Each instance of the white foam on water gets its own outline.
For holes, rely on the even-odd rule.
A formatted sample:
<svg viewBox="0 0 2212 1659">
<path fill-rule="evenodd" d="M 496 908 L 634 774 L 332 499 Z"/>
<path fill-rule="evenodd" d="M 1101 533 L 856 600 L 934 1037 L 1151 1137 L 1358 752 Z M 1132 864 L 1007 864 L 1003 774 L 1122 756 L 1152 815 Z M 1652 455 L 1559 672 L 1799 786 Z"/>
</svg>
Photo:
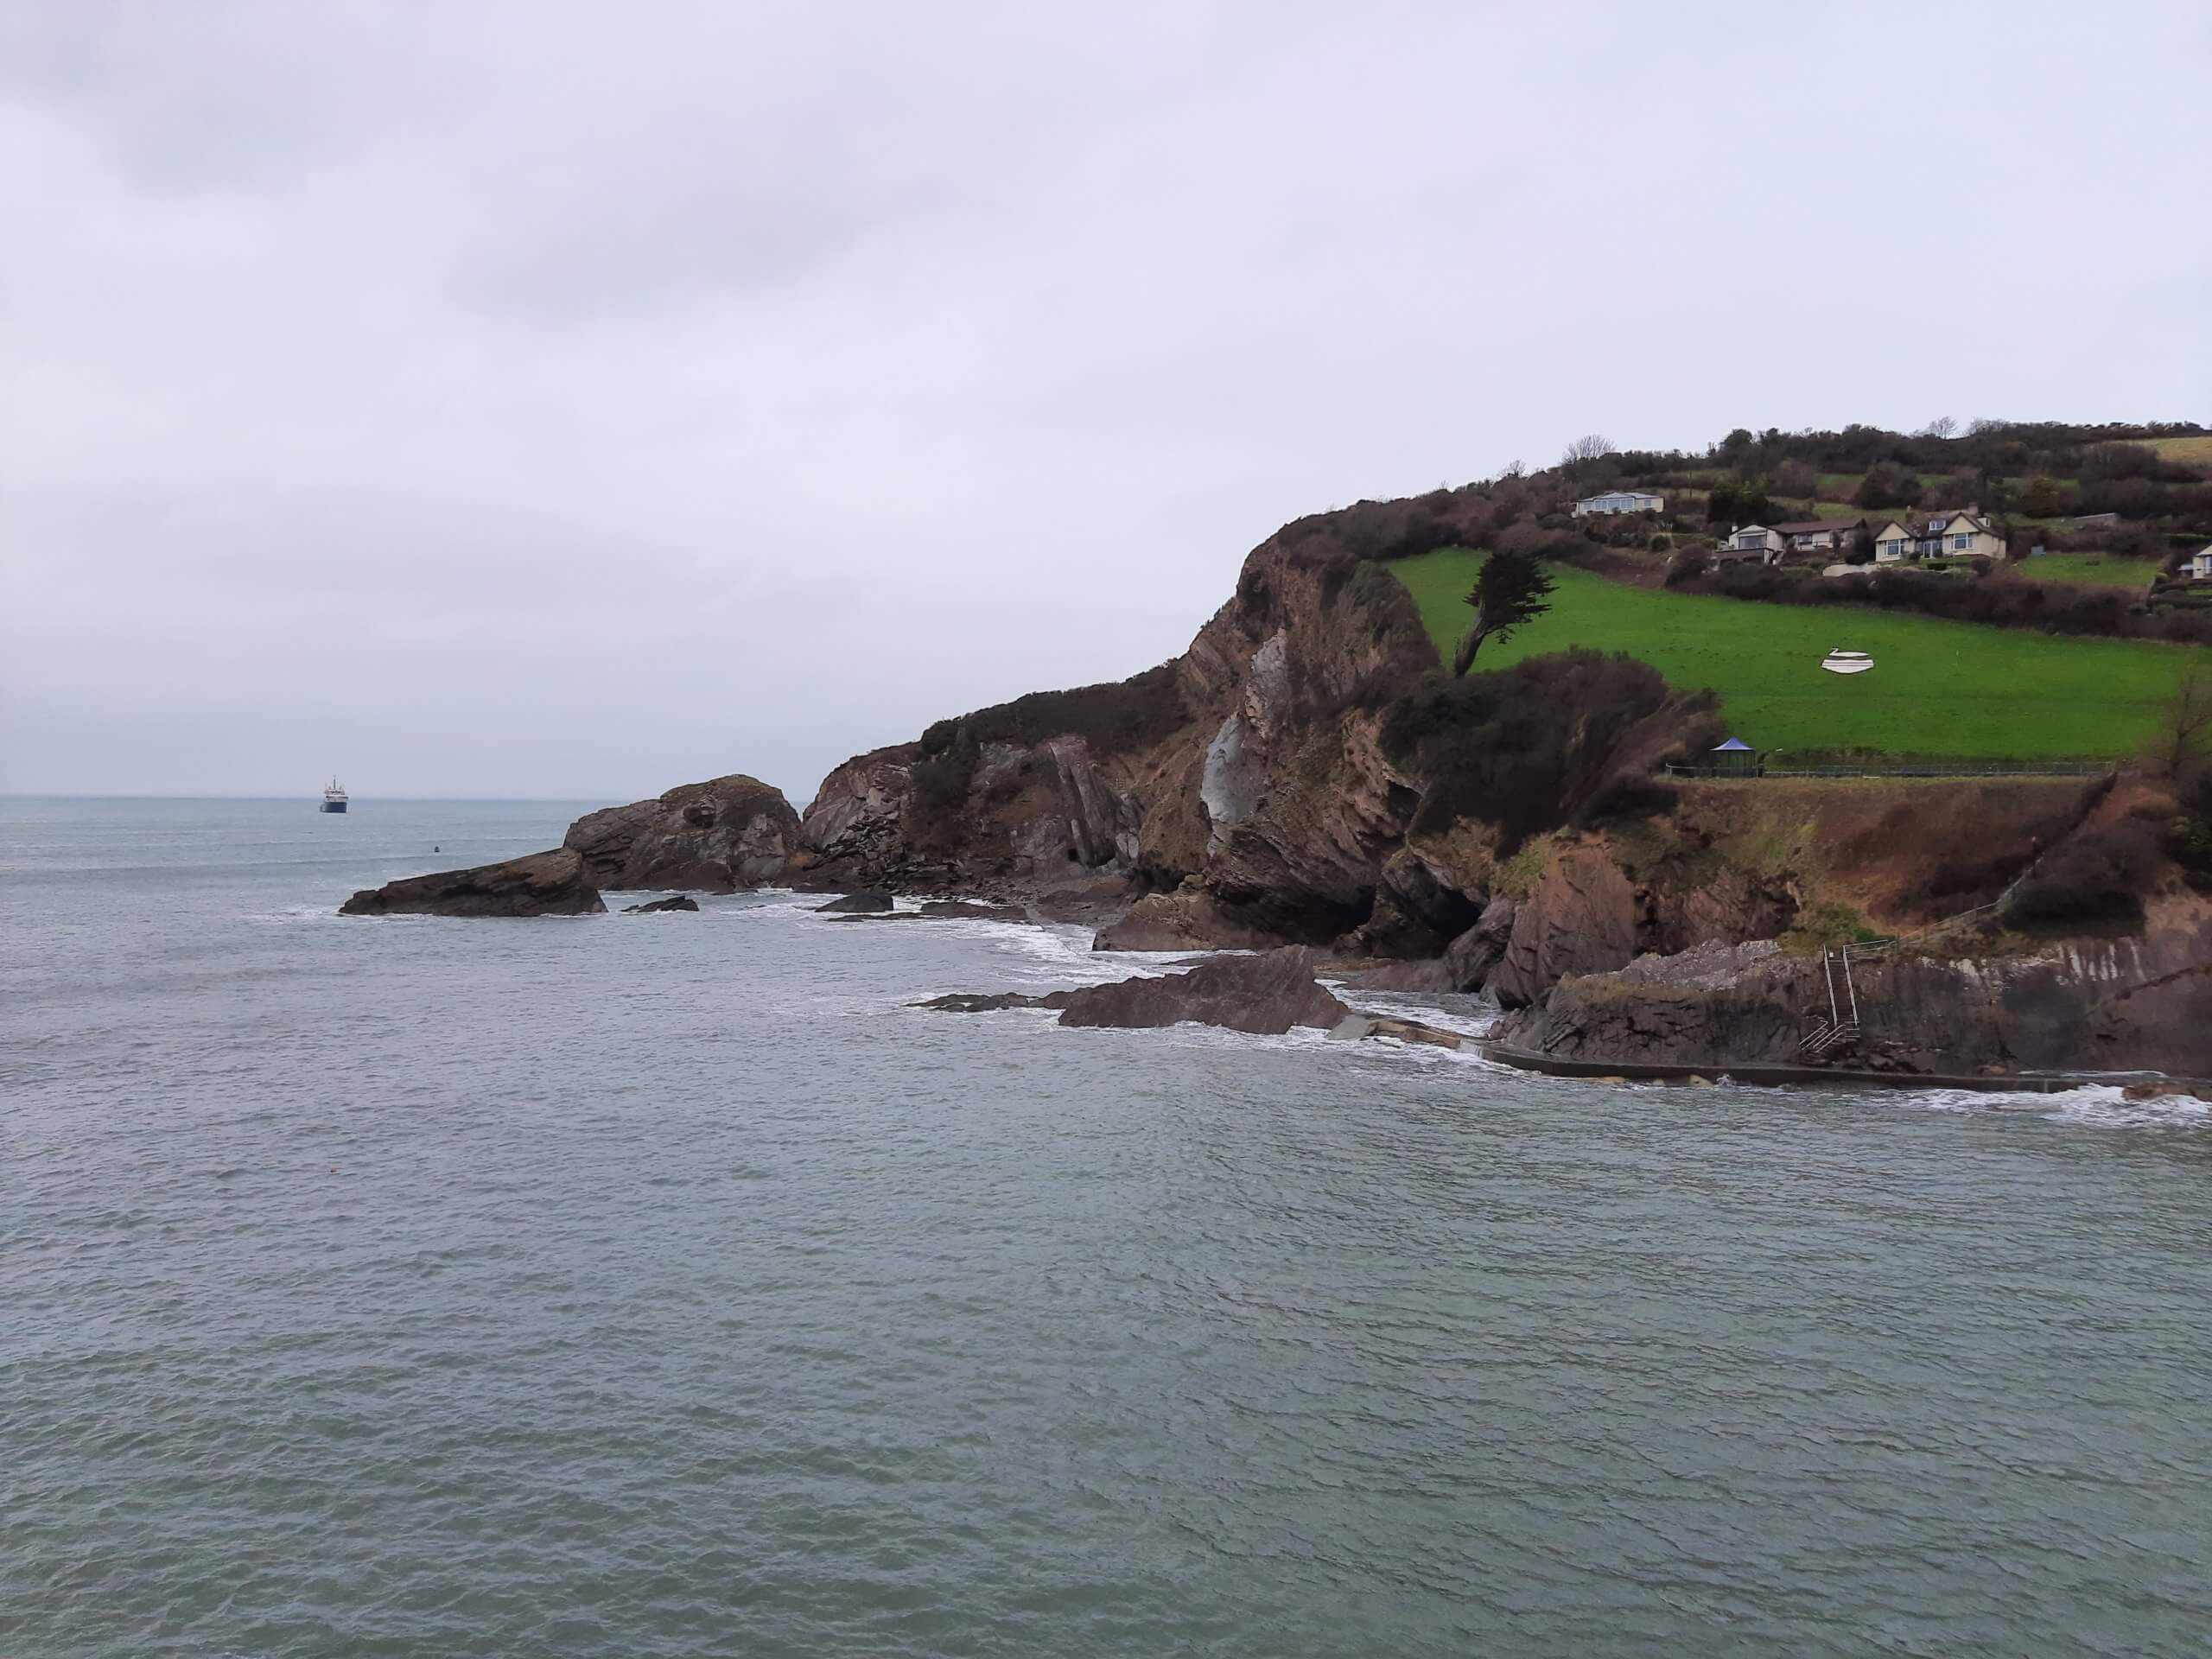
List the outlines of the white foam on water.
<svg viewBox="0 0 2212 1659">
<path fill-rule="evenodd" d="M 272 911 L 246 912 L 242 919 L 254 925 L 286 925 L 300 924 L 343 924 L 350 927 L 361 925 L 427 925 L 448 918 L 423 914 L 403 913 L 383 915 L 342 915 L 336 905 L 293 905 Z"/>
<path fill-rule="evenodd" d="M 2169 1096 L 2146 1100 L 2129 1100 L 2119 1084 L 2089 1084 L 2055 1093 L 1941 1090 L 1913 1092 L 1903 1097 L 1918 1109 L 1961 1114 L 2015 1113 L 2038 1116 L 2050 1122 L 2095 1128 L 2212 1129 L 2212 1103 L 2190 1096 Z"/>
</svg>

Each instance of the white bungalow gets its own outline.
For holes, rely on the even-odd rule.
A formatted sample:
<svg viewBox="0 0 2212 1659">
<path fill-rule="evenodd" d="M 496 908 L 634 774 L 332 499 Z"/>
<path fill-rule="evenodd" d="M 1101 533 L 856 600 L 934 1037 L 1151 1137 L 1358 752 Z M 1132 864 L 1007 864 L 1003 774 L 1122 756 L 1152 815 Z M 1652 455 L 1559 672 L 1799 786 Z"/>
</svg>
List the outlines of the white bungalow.
<svg viewBox="0 0 2212 1659">
<path fill-rule="evenodd" d="M 2184 568 L 2194 581 L 2212 581 L 2212 543 L 2193 555 L 2185 562 Z"/>
<path fill-rule="evenodd" d="M 1664 511 L 1664 498 L 1662 494 L 1626 490 L 1615 490 L 1577 500 L 1573 510 L 1575 516 L 1615 513 L 1656 512 Z"/>
<path fill-rule="evenodd" d="M 1876 534 L 1876 561 L 1884 563 L 1936 557 L 1971 557 L 2001 558 L 2005 552 L 2005 539 L 1972 509 L 1889 521 Z"/>
</svg>

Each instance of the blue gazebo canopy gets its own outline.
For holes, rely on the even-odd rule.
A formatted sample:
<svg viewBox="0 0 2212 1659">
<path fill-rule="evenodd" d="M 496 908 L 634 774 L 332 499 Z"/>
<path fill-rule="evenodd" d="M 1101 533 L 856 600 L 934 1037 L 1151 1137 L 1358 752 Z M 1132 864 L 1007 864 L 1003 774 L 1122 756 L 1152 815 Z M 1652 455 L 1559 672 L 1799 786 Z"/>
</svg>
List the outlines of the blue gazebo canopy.
<svg viewBox="0 0 2212 1659">
<path fill-rule="evenodd" d="M 1714 748 L 1713 753 L 1754 753 L 1752 747 L 1734 737 L 1731 736 Z"/>
</svg>

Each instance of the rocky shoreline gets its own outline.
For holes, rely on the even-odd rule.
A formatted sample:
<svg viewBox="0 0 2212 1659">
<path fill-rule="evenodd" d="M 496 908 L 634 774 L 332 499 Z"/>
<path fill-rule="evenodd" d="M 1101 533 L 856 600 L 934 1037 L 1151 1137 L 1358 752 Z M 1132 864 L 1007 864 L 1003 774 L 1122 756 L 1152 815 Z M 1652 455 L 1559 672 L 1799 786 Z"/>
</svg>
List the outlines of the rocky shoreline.
<svg viewBox="0 0 2212 1659">
<path fill-rule="evenodd" d="M 1566 1065 L 1795 1065 L 1830 1018 L 1828 949 L 1879 934 L 1911 942 L 1855 968 L 1860 1019 L 1811 1063 L 1881 1074 L 2004 1076 L 2043 1070 L 2212 1072 L 2212 892 L 2159 849 L 2158 828 L 2179 811 L 2171 787 L 2145 778 L 1930 784 L 1661 783 L 1654 769 L 1713 734 L 1711 700 L 1674 692 L 1642 664 L 1577 652 L 1457 682 L 1446 676 L 1390 559 L 1478 535 L 1489 508 L 1474 488 L 1348 509 L 1288 524 L 1248 557 L 1233 594 L 1177 659 L 1124 683 L 1034 695 L 950 720 L 832 769 L 802 813 L 761 780 L 735 773 L 585 816 L 556 851 L 500 866 L 409 878 L 348 900 L 347 914 L 574 915 L 604 908 L 603 891 L 743 892 L 770 885 L 834 896 L 822 907 L 858 925 L 948 918 L 1087 923 L 1101 951 L 1321 951 L 1349 991 L 1495 995 L 1501 1045 Z"/>
</svg>

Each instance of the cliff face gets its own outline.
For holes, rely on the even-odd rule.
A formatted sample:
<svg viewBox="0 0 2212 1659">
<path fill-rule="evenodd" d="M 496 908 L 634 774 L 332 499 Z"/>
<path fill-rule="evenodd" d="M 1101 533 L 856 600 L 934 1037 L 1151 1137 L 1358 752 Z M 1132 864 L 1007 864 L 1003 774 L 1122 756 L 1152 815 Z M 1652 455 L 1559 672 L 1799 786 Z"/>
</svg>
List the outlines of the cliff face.
<svg viewBox="0 0 2212 1659">
<path fill-rule="evenodd" d="M 1434 772 L 1388 729 L 1393 702 L 1431 678 L 1440 666 L 1411 598 L 1381 561 L 1474 534 L 1485 510 L 1480 496 L 1465 490 L 1323 515 L 1289 524 L 1248 556 L 1234 594 L 1175 660 L 1127 682 L 1028 697 L 933 726 L 919 741 L 859 756 L 830 773 L 804 817 L 791 877 L 805 886 L 880 885 L 921 891 L 964 889 L 1133 905 L 1109 943 L 1133 950 L 1332 940 L 1384 955 L 1435 954 L 1481 915 L 1495 836 L 1452 821 L 1416 827 Z"/>
</svg>

